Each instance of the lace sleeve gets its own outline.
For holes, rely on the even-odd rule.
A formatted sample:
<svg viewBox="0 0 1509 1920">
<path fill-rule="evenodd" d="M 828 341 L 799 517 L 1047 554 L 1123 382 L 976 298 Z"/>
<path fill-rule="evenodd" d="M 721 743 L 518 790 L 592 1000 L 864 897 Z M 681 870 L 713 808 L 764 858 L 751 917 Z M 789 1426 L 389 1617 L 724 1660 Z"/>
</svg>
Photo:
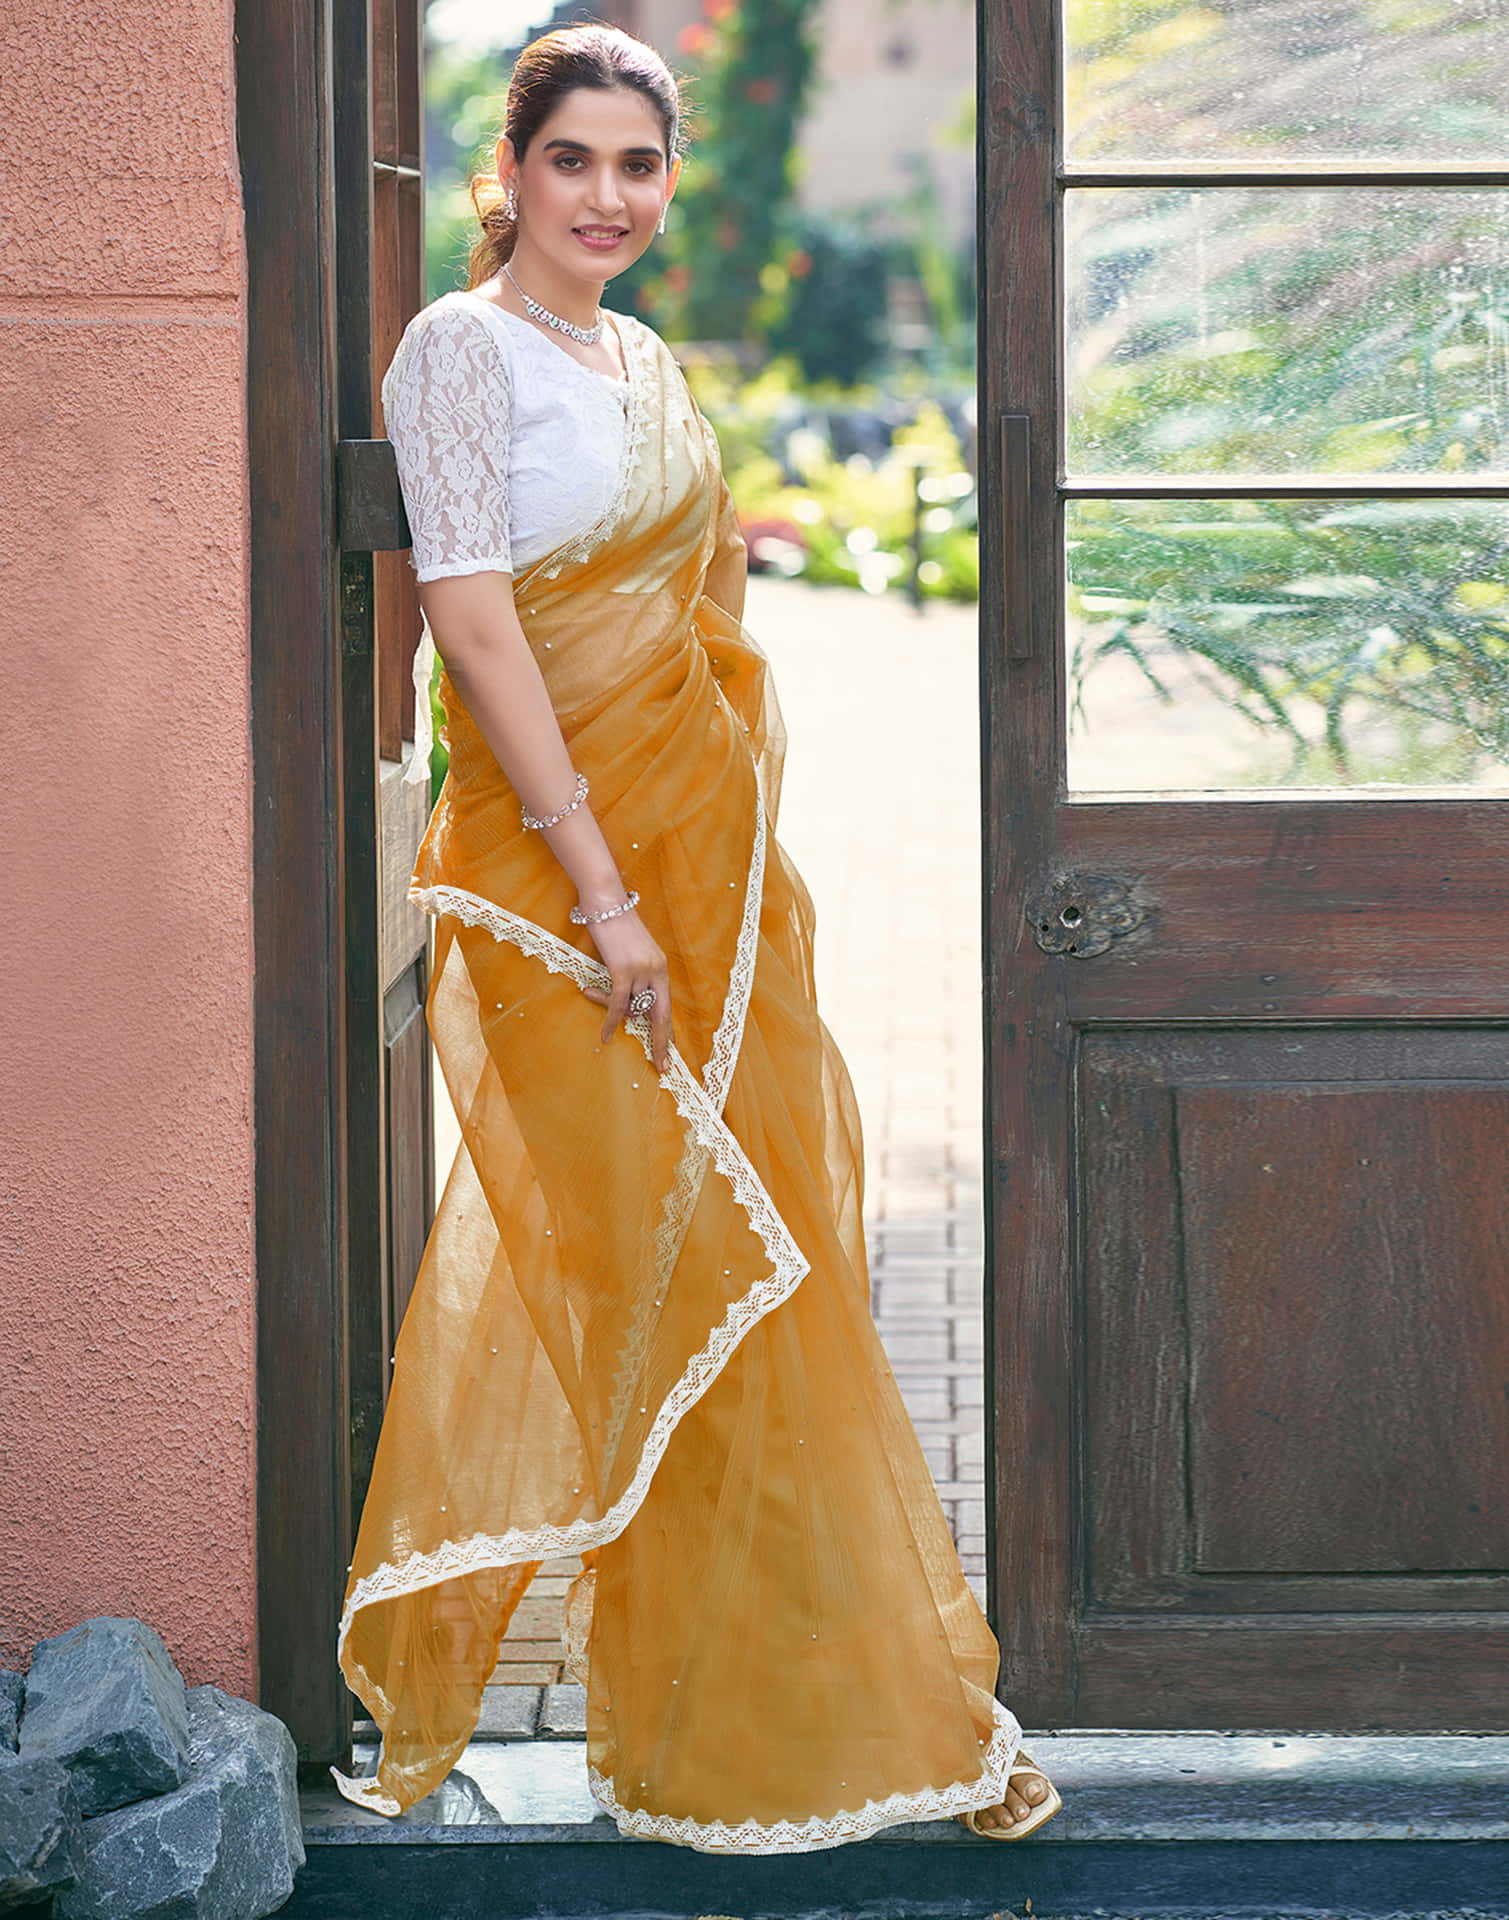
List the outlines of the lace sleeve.
<svg viewBox="0 0 1509 1920">
<path fill-rule="evenodd" d="M 459 307 L 434 306 L 412 319 L 382 382 L 383 421 L 394 451 L 412 542 L 410 560 L 419 582 L 479 571 L 513 572 L 509 517 L 508 455 L 512 413 L 512 386 L 506 353 L 482 318 Z M 431 685 L 435 656 L 434 641 L 426 618 L 410 667 L 415 694 L 415 744 L 403 784 L 428 783 L 433 739 Z"/>
<path fill-rule="evenodd" d="M 489 570 L 513 572 L 509 522 L 508 450 L 512 412 L 512 392 L 507 355 L 482 318 L 459 306 L 427 308 L 411 322 L 381 386 L 386 433 L 393 445 L 412 539 L 411 561 L 419 581 Z"/>
</svg>

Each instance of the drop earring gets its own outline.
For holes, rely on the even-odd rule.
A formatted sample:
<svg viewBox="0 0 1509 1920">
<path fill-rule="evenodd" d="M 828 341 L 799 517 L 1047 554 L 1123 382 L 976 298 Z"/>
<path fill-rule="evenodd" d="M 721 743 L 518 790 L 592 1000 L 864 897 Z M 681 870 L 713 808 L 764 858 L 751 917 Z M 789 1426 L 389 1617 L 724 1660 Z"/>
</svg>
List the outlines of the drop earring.
<svg viewBox="0 0 1509 1920">
<path fill-rule="evenodd" d="M 514 185 L 510 183 L 507 189 L 505 205 L 507 215 L 510 220 L 517 220 L 518 208 L 517 195 Z"/>
<path fill-rule="evenodd" d="M 668 203 L 664 203 L 658 223 L 657 228 L 657 233 L 664 234 L 666 229 L 666 207 Z"/>
</svg>

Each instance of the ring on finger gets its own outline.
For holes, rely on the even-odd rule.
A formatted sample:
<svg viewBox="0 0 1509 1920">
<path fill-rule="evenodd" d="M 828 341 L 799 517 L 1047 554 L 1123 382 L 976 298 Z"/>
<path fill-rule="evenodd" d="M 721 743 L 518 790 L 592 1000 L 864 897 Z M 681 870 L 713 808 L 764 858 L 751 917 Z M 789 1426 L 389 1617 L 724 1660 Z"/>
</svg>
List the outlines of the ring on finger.
<svg viewBox="0 0 1509 1920">
<path fill-rule="evenodd" d="M 632 994 L 628 1003 L 628 1011 L 633 1014 L 645 1013 L 655 1004 L 657 997 L 656 988 L 646 987 Z"/>
</svg>

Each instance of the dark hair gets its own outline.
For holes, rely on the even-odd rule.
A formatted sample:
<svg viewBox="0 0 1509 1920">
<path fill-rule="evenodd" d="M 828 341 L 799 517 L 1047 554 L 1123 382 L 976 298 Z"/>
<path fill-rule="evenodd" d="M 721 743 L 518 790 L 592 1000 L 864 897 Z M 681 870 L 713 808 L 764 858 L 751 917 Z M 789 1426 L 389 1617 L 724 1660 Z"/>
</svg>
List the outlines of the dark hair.
<svg viewBox="0 0 1509 1920">
<path fill-rule="evenodd" d="M 502 132 L 507 134 L 521 163 L 532 139 L 566 94 L 578 88 L 637 90 L 648 100 L 661 120 L 668 166 L 682 138 L 683 102 L 679 82 L 656 49 L 618 27 L 592 22 L 553 29 L 526 45 L 515 63 L 507 92 Z M 518 227 L 506 212 L 506 190 L 494 173 L 476 173 L 470 180 L 470 194 L 483 230 L 469 255 L 467 286 L 472 289 L 489 278 L 512 256 Z"/>
</svg>

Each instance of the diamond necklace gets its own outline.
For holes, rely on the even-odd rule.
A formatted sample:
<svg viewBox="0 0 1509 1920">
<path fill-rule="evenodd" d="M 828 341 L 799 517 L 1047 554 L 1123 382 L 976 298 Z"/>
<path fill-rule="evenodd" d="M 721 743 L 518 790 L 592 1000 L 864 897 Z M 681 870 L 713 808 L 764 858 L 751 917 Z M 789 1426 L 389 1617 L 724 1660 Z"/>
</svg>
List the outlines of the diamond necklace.
<svg viewBox="0 0 1509 1920">
<path fill-rule="evenodd" d="M 520 295 L 531 318 L 545 323 L 584 344 L 595 345 L 601 336 L 604 324 L 601 307 L 598 308 L 599 317 L 593 326 L 582 328 L 561 317 L 531 298 L 518 284 L 505 262 L 502 270 Z"/>
</svg>

